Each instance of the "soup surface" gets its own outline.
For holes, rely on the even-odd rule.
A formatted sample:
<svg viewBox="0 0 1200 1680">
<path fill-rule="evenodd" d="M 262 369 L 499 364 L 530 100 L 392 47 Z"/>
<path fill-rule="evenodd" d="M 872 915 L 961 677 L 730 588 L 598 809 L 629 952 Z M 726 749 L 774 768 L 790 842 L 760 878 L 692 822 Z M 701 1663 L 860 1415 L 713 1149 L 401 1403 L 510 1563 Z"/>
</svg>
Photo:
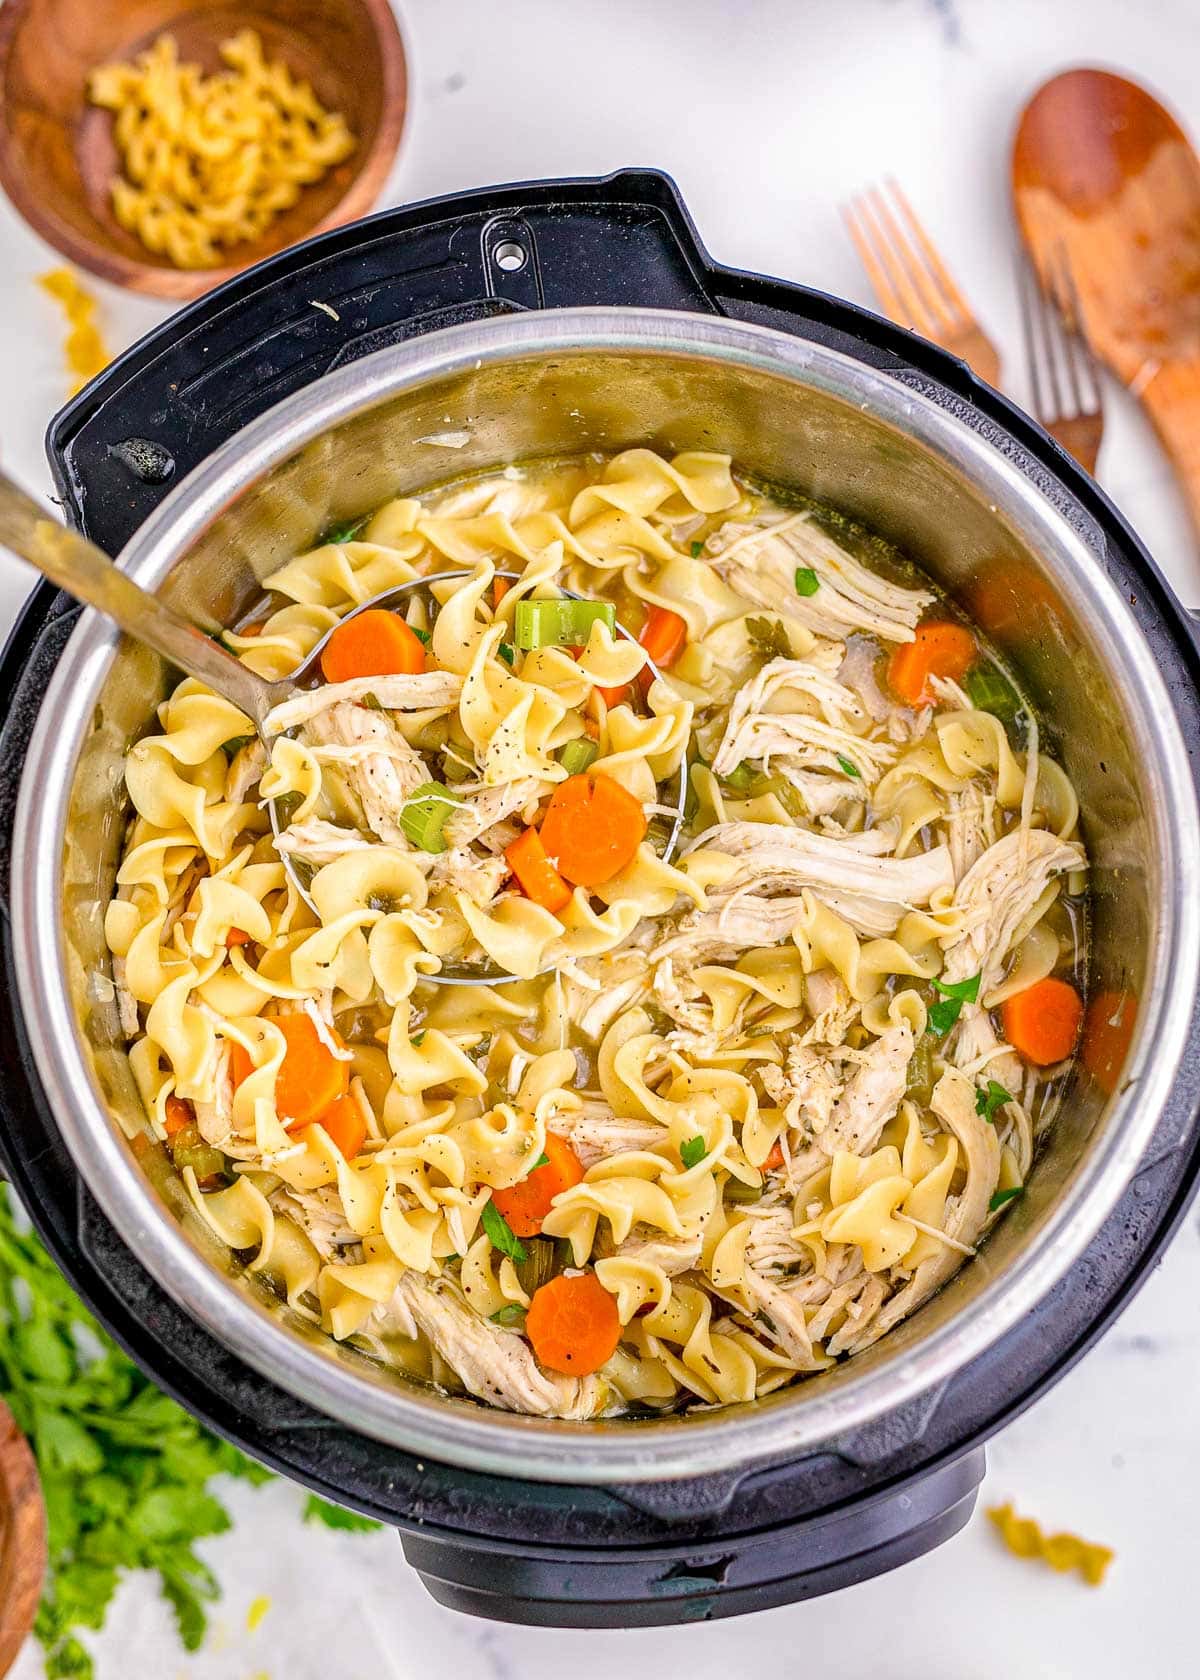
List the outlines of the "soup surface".
<svg viewBox="0 0 1200 1680">
<path fill-rule="evenodd" d="M 323 642 L 320 676 L 269 719 L 270 758 L 242 715 L 191 679 L 179 684 L 126 762 L 133 813 L 106 929 L 131 1063 L 154 1135 L 169 1149 L 200 1215 L 297 1313 L 422 1379 L 522 1413 L 578 1418 L 747 1401 L 872 1345 L 960 1268 L 1021 1189 L 1072 1057 L 1080 1019 L 1085 865 L 1071 783 L 1038 746 L 1038 722 L 979 637 L 893 550 L 825 510 L 752 487 L 718 454 L 633 451 L 529 466 L 387 506 L 282 567 L 227 644 L 264 676 L 286 675 Z M 341 623 L 362 602 L 416 581 L 388 606 Z"/>
</svg>

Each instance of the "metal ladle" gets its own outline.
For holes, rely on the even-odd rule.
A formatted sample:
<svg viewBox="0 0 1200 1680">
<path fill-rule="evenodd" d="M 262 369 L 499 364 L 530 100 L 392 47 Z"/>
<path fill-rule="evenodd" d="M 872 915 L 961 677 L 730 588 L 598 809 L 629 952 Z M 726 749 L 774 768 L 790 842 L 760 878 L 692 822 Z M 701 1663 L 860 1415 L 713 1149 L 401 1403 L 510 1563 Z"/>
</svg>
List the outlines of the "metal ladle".
<svg viewBox="0 0 1200 1680">
<path fill-rule="evenodd" d="M 134 582 L 102 550 L 79 533 L 49 517 L 33 498 L 0 468 L 0 543 L 30 564 L 57 587 L 113 620 L 120 628 L 247 715 L 269 757 L 272 739 L 265 734 L 265 719 L 274 708 L 308 688 L 318 671 L 322 650 L 337 625 L 317 642 L 301 665 L 285 677 L 270 681 L 257 674 L 201 629 Z M 358 604 L 341 624 L 369 609 L 385 609 L 419 592 L 439 607 L 430 585 L 473 576 L 468 569 L 457 569 L 411 580 Z M 521 978 L 483 965 L 445 968 L 425 979 L 441 985 L 508 984 Z M 687 778 L 685 761 L 680 768 L 673 823 L 661 853 L 665 862 L 673 856 L 684 820 Z M 292 884 L 310 908 L 317 909 L 288 852 L 278 854 Z M 278 840 L 281 830 L 275 800 L 266 801 L 273 833 Z M 618 623 L 616 633 L 633 641 L 631 633 Z M 647 656 L 646 663 L 656 679 L 662 674 Z M 520 573 L 500 571 L 498 576 L 518 580 Z M 563 590 L 565 596 L 580 598 L 575 592 Z"/>
</svg>

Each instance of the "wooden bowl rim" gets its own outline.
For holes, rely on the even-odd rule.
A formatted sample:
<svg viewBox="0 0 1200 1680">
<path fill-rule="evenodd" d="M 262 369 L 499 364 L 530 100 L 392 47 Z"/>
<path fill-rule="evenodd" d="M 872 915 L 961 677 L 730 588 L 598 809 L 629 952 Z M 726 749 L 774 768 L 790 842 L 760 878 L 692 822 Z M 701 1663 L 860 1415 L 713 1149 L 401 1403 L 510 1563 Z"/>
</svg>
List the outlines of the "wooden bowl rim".
<svg viewBox="0 0 1200 1680">
<path fill-rule="evenodd" d="M 79 234 L 32 194 L 15 157 L 7 98 L 9 56 L 33 0 L 4 0 L 0 7 L 0 185 L 30 228 L 69 261 L 99 279 L 135 292 L 184 302 L 200 296 L 293 245 L 346 224 L 369 212 L 377 200 L 399 149 L 408 116 L 408 56 L 403 33 L 391 0 L 355 0 L 367 17 L 379 46 L 383 102 L 378 127 L 340 201 L 296 238 L 260 251 L 252 260 L 199 270 L 180 269 L 168 264 L 137 260 Z"/>
<path fill-rule="evenodd" d="M 41 1595 L 47 1559 L 45 1510 L 33 1454 L 6 1405 L 0 1400 L 0 1500 L 5 1520 L 0 1526 L 0 1678 L 9 1671 L 33 1625 Z M 15 1535 L 19 1537 L 20 1547 L 15 1556 L 3 1554 L 10 1549 Z"/>
</svg>

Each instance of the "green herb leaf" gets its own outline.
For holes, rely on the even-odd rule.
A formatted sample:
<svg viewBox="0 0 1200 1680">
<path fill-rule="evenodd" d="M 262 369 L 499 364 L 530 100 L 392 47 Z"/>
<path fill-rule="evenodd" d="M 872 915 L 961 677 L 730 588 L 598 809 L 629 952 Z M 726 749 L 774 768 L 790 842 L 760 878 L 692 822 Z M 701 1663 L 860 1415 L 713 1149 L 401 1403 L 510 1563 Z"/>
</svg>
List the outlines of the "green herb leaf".
<svg viewBox="0 0 1200 1680">
<path fill-rule="evenodd" d="M 251 734 L 233 737 L 222 743 L 222 750 L 231 761 L 245 747 L 249 745 L 257 738 Z"/>
<path fill-rule="evenodd" d="M 375 1520 L 361 1515 L 344 1507 L 310 1494 L 306 1500 L 303 1512 L 303 1520 L 307 1523 L 318 1523 L 332 1530 L 363 1533 L 380 1530 L 383 1525 Z"/>
<path fill-rule="evenodd" d="M 526 1260 L 526 1250 L 494 1203 L 489 1199 L 482 1209 L 481 1222 L 484 1230 L 495 1249 L 517 1263 Z"/>
<path fill-rule="evenodd" d="M 499 657 L 512 667 L 515 659 L 515 651 L 512 645 L 503 641 L 499 643 L 497 650 Z"/>
<path fill-rule="evenodd" d="M 804 597 L 810 597 L 816 594 L 820 586 L 820 581 L 815 570 L 809 567 L 796 568 L 794 576 L 794 585 L 797 595 Z"/>
<path fill-rule="evenodd" d="M 426 1029 L 423 1029 L 410 1036 L 410 1042 L 413 1047 L 418 1048 L 422 1045 L 426 1036 Z"/>
<path fill-rule="evenodd" d="M 850 760 L 839 753 L 837 756 L 837 762 L 845 774 L 849 777 L 856 779 L 861 779 L 861 771 Z"/>
<path fill-rule="evenodd" d="M 993 1123 L 998 1110 L 1006 1104 L 1015 1100 L 1005 1088 L 994 1080 L 989 1079 L 985 1090 L 979 1090 L 976 1094 L 976 1113 L 983 1116 L 988 1122 Z"/>
<path fill-rule="evenodd" d="M 939 1037 L 947 1034 L 957 1021 L 961 1012 L 963 999 L 954 998 L 934 1004 L 929 1008 L 927 1016 L 927 1031 Z"/>
<path fill-rule="evenodd" d="M 517 1328 L 523 1328 L 526 1316 L 526 1309 L 518 1303 L 512 1302 L 506 1304 L 491 1315 L 489 1320 L 504 1327 Z"/>
<path fill-rule="evenodd" d="M 790 658 L 792 653 L 791 643 L 785 628 L 778 620 L 755 616 L 746 618 L 746 630 L 748 639 L 753 649 L 764 658 L 769 659 L 778 657 Z"/>
<path fill-rule="evenodd" d="M 550 1159 L 547 1153 L 543 1152 L 533 1164 L 531 1171 L 535 1171 L 550 1164 Z"/>
<path fill-rule="evenodd" d="M 368 522 L 370 515 L 364 515 L 352 521 L 348 521 L 331 527 L 322 539 L 320 545 L 345 543 L 353 540 Z"/>
<path fill-rule="evenodd" d="M 989 1200 L 989 1212 L 996 1212 L 1013 1200 L 1023 1194 L 1024 1186 L 1015 1186 L 1007 1189 L 997 1190 Z"/>
<path fill-rule="evenodd" d="M 934 977 L 932 984 L 941 996 L 963 1002 L 975 1003 L 978 999 L 981 979 L 981 974 L 977 974 L 960 982 L 946 983 Z"/>
<path fill-rule="evenodd" d="M 49 1568 L 34 1631 L 46 1651 L 45 1672 L 62 1680 L 90 1680 L 94 1666 L 76 1631 L 102 1628 L 113 1593 L 126 1570 L 156 1570 L 187 1649 L 196 1649 L 204 1636 L 208 1604 L 217 1596 L 217 1582 L 192 1549 L 196 1542 L 230 1527 L 226 1511 L 208 1487 L 214 1477 L 228 1473 L 254 1482 L 269 1479 L 269 1473 L 211 1435 L 156 1388 L 129 1362 L 76 1298 L 32 1234 L 18 1224 L 5 1188 L 0 1187 L 0 1388 L 35 1452 L 48 1515 Z"/>
<path fill-rule="evenodd" d="M 415 625 L 409 625 L 409 627 L 423 646 L 429 646 L 431 642 L 431 633 L 427 630 Z"/>
<path fill-rule="evenodd" d="M 707 1152 L 707 1148 L 704 1138 L 698 1135 L 684 1141 L 680 1146 L 680 1157 L 685 1169 L 691 1169 L 700 1163 L 704 1158 Z"/>
<path fill-rule="evenodd" d="M 690 550 L 692 558 L 697 558 L 703 553 L 704 545 L 702 541 L 693 541 L 690 546 Z"/>
</svg>

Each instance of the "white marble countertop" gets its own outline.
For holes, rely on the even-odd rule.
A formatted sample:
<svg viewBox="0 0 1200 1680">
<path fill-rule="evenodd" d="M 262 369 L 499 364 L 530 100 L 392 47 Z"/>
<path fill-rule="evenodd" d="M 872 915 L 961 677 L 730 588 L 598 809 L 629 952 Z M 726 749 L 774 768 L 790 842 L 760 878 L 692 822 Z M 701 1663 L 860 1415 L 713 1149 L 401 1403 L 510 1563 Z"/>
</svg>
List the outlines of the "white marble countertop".
<svg viewBox="0 0 1200 1680">
<path fill-rule="evenodd" d="M 409 129 L 384 202 L 400 202 L 499 181 L 656 165 L 672 173 L 716 258 L 871 302 L 835 209 L 841 198 L 889 171 L 900 179 L 1005 358 L 1005 387 L 1022 400 L 1006 154 L 1017 110 L 1041 79 L 1074 63 L 1108 64 L 1146 80 L 1200 134 L 1200 9 L 1190 0 L 740 0 L 404 0 L 414 90 Z M 529 1631 L 479 1623 L 435 1607 L 403 1562 L 394 1535 L 342 1536 L 300 1526 L 300 1495 L 288 1486 L 230 1490 L 236 1530 L 204 1548 L 225 1588 L 207 1648 L 185 1659 L 149 1582 L 127 1583 L 97 1644 L 100 1680 L 399 1680 L 452 1672 L 498 1680 L 599 1680 L 615 1668 L 716 1680 L 750 1671 L 798 1674 L 815 1664 L 845 1680 L 1012 1680 L 1013 1674 L 1122 1680 L 1129 1674 L 1194 1675 L 1195 1516 L 1200 1486 L 1200 1330 L 1195 1305 L 1200 1268 L 1200 1223 L 1193 1209 L 1160 1268 L 1118 1325 L 1070 1376 L 992 1443 L 982 1504 L 1008 1498 L 1046 1522 L 1116 1546 L 1118 1560 L 1101 1592 L 1004 1554 L 981 1515 L 948 1546 L 892 1575 L 808 1604 L 697 1628 L 632 1633 Z M 40 437 L 64 393 L 58 317 L 31 281 L 57 259 L 0 203 L 0 319 L 5 324 L 0 456 L 30 484 L 50 487 Z M 1142 417 L 1124 393 L 1110 388 L 1100 478 L 1142 534 L 1185 601 L 1200 603 L 1200 560 L 1174 485 Z M 101 288 L 107 333 L 117 349 L 161 317 L 160 307 Z M 0 625 L 9 624 L 30 584 L 28 573 L 0 555 Z M 246 1632 L 246 1608 L 263 1593 L 273 1607 L 255 1634 Z M 32 1646 L 16 1667 L 19 1680 L 41 1675 Z"/>
</svg>

